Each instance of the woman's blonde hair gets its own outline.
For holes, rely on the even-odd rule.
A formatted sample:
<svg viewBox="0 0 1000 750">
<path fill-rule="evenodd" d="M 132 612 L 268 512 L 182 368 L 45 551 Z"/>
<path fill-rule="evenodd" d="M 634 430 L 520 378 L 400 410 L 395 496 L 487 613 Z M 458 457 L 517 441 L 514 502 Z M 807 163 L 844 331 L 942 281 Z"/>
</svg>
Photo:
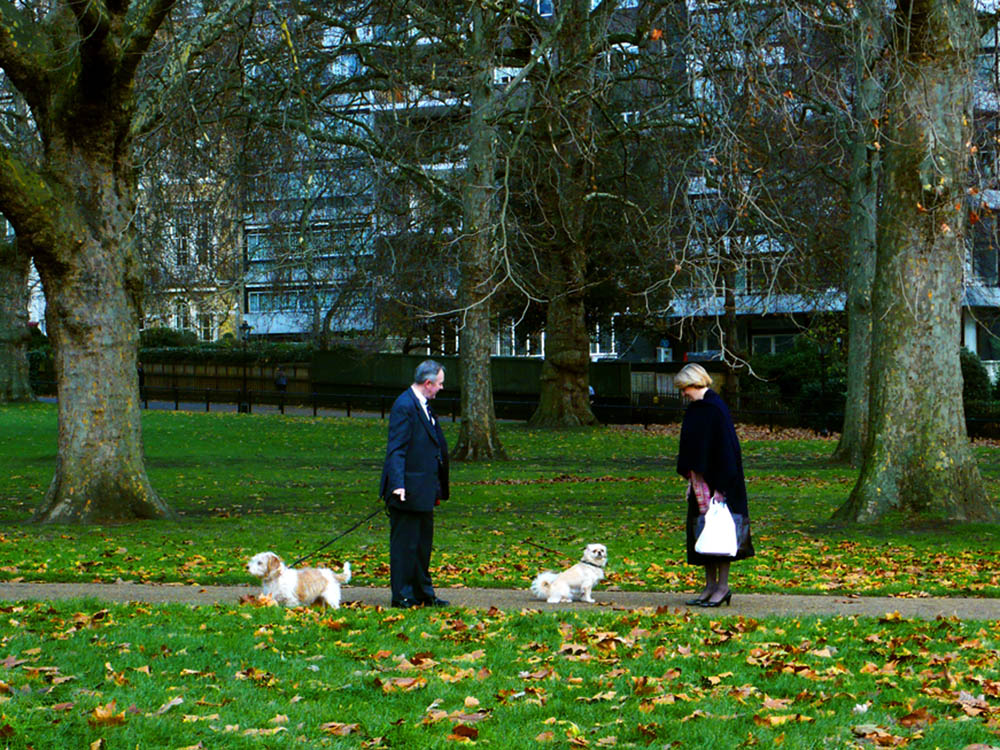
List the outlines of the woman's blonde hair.
<svg viewBox="0 0 1000 750">
<path fill-rule="evenodd" d="M 710 375 L 701 365 L 695 363 L 691 363 L 684 366 L 674 377 L 674 385 L 679 391 L 689 387 L 704 388 L 711 387 L 713 381 Z"/>
</svg>

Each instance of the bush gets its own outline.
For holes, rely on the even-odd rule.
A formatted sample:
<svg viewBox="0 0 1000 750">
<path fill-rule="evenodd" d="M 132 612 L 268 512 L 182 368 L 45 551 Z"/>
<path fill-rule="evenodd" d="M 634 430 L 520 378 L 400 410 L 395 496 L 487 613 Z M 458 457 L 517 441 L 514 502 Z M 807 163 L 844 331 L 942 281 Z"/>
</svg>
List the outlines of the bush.
<svg viewBox="0 0 1000 750">
<path fill-rule="evenodd" d="M 29 369 L 29 377 L 32 383 L 49 383 L 55 381 L 54 362 L 50 348 L 47 344 L 39 348 L 30 349 L 27 353 L 27 357 Z"/>
<path fill-rule="evenodd" d="M 28 345 L 29 350 L 44 348 L 49 346 L 48 338 L 40 329 L 38 325 L 29 325 L 29 331 L 30 337 Z"/>
<path fill-rule="evenodd" d="M 312 361 L 313 348 L 306 344 L 282 342 L 277 343 L 250 341 L 245 349 L 237 342 L 213 343 L 205 343 L 195 346 L 164 346 L 143 348 L 140 352 L 140 360 L 146 363 L 228 364 L 232 365 L 245 364 L 286 364 Z"/>
<path fill-rule="evenodd" d="M 993 387 L 985 367 L 978 355 L 963 347 L 960 352 L 960 363 L 963 380 L 963 402 L 967 404 L 973 401 L 980 402 L 987 401 L 992 398 Z"/>
<path fill-rule="evenodd" d="M 162 327 L 146 328 L 140 332 L 140 348 L 185 347 L 198 345 L 197 335 L 192 331 L 174 329 Z"/>
<path fill-rule="evenodd" d="M 838 347 L 824 348 L 815 339 L 803 334 L 797 338 L 794 346 L 789 351 L 771 355 L 756 355 L 750 359 L 750 365 L 759 378 L 763 378 L 764 382 L 752 377 L 745 377 L 741 382 L 745 392 L 766 395 L 778 395 L 790 405 L 802 404 L 802 408 L 812 411 L 837 411 L 842 409 L 846 391 L 846 363 L 842 352 Z"/>
</svg>

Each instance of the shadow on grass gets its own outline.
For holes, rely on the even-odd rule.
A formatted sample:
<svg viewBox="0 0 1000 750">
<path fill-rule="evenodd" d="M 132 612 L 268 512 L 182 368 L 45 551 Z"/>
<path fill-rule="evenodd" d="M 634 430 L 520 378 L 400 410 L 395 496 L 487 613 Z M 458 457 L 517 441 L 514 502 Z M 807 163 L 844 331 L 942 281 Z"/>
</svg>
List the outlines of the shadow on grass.
<svg viewBox="0 0 1000 750">
<path fill-rule="evenodd" d="M 880 541 L 918 540 L 923 539 L 930 543 L 941 545 L 952 543 L 964 545 L 971 538 L 982 540 L 993 540 L 1000 539 L 1000 524 L 996 523 L 953 521 L 955 520 L 920 518 L 916 519 L 890 518 L 876 524 L 858 524 L 834 520 L 818 521 L 808 524 L 803 524 L 799 527 L 806 533 L 838 540 L 862 539 Z"/>
</svg>

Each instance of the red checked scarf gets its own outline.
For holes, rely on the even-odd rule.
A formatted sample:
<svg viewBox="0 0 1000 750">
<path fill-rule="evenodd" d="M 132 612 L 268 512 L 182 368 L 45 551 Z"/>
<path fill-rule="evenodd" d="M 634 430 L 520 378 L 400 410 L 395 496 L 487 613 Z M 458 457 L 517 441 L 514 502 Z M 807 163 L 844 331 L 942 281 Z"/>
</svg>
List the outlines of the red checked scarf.
<svg viewBox="0 0 1000 750">
<path fill-rule="evenodd" d="M 718 492 L 711 493 L 710 489 L 703 476 L 693 471 L 689 475 L 689 486 L 697 501 L 700 514 L 704 515 L 707 511 L 712 500 L 719 502 L 725 502 L 725 497 Z"/>
</svg>

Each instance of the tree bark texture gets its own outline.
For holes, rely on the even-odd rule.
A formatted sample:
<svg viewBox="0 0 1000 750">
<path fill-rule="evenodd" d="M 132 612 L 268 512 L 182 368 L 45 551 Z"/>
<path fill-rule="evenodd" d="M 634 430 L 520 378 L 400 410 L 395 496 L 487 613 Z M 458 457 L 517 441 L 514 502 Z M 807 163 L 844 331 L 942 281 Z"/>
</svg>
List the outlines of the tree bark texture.
<svg viewBox="0 0 1000 750">
<path fill-rule="evenodd" d="M 171 512 L 152 489 L 146 474 L 142 448 L 137 370 L 138 324 L 142 279 L 130 226 L 135 211 L 134 182 L 127 166 L 96 158 L 90 153 L 65 154 L 59 171 L 70 185 L 84 186 L 68 213 L 74 215 L 76 252 L 54 259 L 39 247 L 38 266 L 47 298 L 47 327 L 53 350 L 58 389 L 59 419 L 59 448 L 55 475 L 37 519 L 55 522 L 87 522 L 170 516 Z"/>
<path fill-rule="evenodd" d="M 540 379 L 540 404 L 529 421 L 530 426 L 559 427 L 595 425 L 596 421 L 589 404 L 589 339 L 584 318 L 584 304 L 581 295 L 566 295 L 548 301 L 546 320 L 546 352 Z"/>
<path fill-rule="evenodd" d="M 134 5 L 99 1 L 55 7 L 45 21 L 30 23 L 12 5 L 0 4 L 0 65 L 30 106 L 44 148 L 40 163 L 29 162 L 7 147 L 0 148 L 0 208 L 14 226 L 20 246 L 34 259 L 47 299 L 46 323 L 54 354 L 59 404 L 58 456 L 55 475 L 36 517 L 37 521 L 78 523 L 163 517 L 173 514 L 151 487 L 144 466 L 136 369 L 139 313 L 142 278 L 134 240 L 136 177 L 132 168 L 132 128 L 136 116 L 135 69 L 171 5 L 167 0 Z"/>
<path fill-rule="evenodd" d="M 463 205 L 463 238 L 460 247 L 459 301 L 461 309 L 460 345 L 461 425 L 457 444 L 451 454 L 455 460 L 475 461 L 507 458 L 499 438 L 495 414 L 491 366 L 490 298 L 492 270 L 496 259 L 495 222 L 496 133 L 492 124 L 493 52 L 495 40 L 493 15 L 476 2 L 472 10 L 473 24 L 468 59 L 478 61 L 480 68 L 472 79 L 471 108 L 468 131 L 467 169 L 464 178 Z"/>
<path fill-rule="evenodd" d="M 887 134 L 884 152 L 885 192 L 879 220 L 877 265 L 872 294 L 873 320 L 869 435 L 858 481 L 848 501 L 834 515 L 839 519 L 871 523 L 892 513 L 963 520 L 993 519 L 999 515 L 987 495 L 967 437 L 964 419 L 959 351 L 960 302 L 964 253 L 964 193 L 971 125 L 971 65 L 977 42 L 972 2 L 947 0 L 915 0 L 897 5 L 895 55 L 897 70 L 887 101 Z"/>
<path fill-rule="evenodd" d="M 871 295 L 876 263 L 876 245 L 880 141 L 877 127 L 882 97 L 882 87 L 873 68 L 877 63 L 883 40 L 878 31 L 882 5 L 874 0 L 866 0 L 858 5 L 859 18 L 856 25 L 855 58 L 855 96 L 853 104 L 851 169 L 849 191 L 847 302 L 848 324 L 848 356 L 847 391 L 841 436 L 833 458 L 860 467 L 868 433 L 869 375 L 872 329 Z"/>
<path fill-rule="evenodd" d="M 585 199 L 595 175 L 593 106 L 594 74 L 593 42 L 589 24 L 590 0 L 571 0 L 558 37 L 559 72 L 551 81 L 543 99 L 539 178 L 535 181 L 544 222 L 536 236 L 548 236 L 541 253 L 545 259 L 543 284 L 547 299 L 545 357 L 541 376 L 539 405 L 529 421 L 532 426 L 559 427 L 591 425 L 597 422 L 589 403 L 589 337 L 586 325 L 584 296 L 589 235 L 588 209 Z"/>
<path fill-rule="evenodd" d="M 28 325 L 28 280 L 30 263 L 27 255 L 20 251 L 16 242 L 0 243 L 0 403 L 32 401 L 34 397 L 30 386 L 27 347 L 30 337 Z"/>
</svg>

